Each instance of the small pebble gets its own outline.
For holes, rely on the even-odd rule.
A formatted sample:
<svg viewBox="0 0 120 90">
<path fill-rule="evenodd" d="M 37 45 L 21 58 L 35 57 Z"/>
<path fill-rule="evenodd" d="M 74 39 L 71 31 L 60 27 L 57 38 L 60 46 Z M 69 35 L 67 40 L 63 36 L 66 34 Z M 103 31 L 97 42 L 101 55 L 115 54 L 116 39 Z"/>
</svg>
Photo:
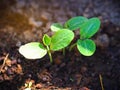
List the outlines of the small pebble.
<svg viewBox="0 0 120 90">
<path fill-rule="evenodd" d="M 107 34 L 101 34 L 103 35 L 99 35 L 95 41 L 98 47 L 99 46 L 102 48 L 108 47 L 110 42 L 109 38 Z"/>
<path fill-rule="evenodd" d="M 21 45 L 21 41 L 18 41 L 16 44 L 17 47 L 20 47 Z"/>
</svg>

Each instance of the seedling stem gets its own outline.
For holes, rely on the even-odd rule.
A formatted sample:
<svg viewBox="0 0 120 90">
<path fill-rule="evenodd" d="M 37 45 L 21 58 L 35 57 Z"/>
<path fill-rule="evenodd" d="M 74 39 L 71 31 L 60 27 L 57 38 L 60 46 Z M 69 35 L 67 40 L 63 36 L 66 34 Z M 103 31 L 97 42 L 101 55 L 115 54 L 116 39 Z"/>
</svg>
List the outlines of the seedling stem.
<svg viewBox="0 0 120 90">
<path fill-rule="evenodd" d="M 76 43 L 75 43 L 71 45 L 69 49 L 69 51 L 73 51 L 71 50 L 78 44 Z"/>
<path fill-rule="evenodd" d="M 63 54 L 65 57 L 65 48 L 63 48 Z"/>
<path fill-rule="evenodd" d="M 50 59 L 51 64 L 53 61 L 52 57 L 49 46 L 45 46 L 47 47 L 47 51 Z"/>
</svg>

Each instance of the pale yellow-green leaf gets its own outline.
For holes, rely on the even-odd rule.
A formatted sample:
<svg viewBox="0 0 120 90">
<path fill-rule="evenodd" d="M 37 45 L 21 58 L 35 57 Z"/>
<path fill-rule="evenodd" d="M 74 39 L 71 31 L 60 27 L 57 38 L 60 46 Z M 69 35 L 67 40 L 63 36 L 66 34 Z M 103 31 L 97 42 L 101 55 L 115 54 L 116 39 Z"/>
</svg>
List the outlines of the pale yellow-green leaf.
<svg viewBox="0 0 120 90">
<path fill-rule="evenodd" d="M 22 54 L 25 58 L 30 59 L 39 59 L 43 57 L 47 54 L 47 50 L 43 47 L 43 45 L 38 42 L 30 42 L 32 43 L 28 43 L 26 44 L 21 46 L 19 49 L 20 54 Z"/>
</svg>

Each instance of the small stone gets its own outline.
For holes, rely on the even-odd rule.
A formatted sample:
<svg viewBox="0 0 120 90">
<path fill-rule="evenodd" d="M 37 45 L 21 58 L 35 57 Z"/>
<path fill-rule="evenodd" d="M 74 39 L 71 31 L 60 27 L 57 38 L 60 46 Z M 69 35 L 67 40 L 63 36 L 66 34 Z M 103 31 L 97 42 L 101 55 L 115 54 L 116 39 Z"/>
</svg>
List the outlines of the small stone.
<svg viewBox="0 0 120 90">
<path fill-rule="evenodd" d="M 46 82 L 47 80 L 48 82 L 48 78 L 47 77 L 43 77 L 42 80 Z"/>
<path fill-rule="evenodd" d="M 102 48 L 108 47 L 109 46 L 109 42 L 110 42 L 109 38 L 107 34 L 101 34 L 103 35 L 99 35 L 95 41 L 98 47 L 99 46 Z"/>
<path fill-rule="evenodd" d="M 17 63 L 21 63 L 21 59 L 19 59 L 18 58 Z"/>
<path fill-rule="evenodd" d="M 16 44 L 17 47 L 20 47 L 21 45 L 21 41 L 18 41 Z"/>
</svg>

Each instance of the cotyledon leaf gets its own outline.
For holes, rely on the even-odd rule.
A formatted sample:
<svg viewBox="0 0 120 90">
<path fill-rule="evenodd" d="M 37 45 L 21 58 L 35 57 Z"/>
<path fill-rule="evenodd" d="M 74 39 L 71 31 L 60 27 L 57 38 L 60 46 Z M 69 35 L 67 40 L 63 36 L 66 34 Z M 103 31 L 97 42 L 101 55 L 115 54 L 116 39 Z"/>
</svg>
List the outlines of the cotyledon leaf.
<svg viewBox="0 0 120 90">
<path fill-rule="evenodd" d="M 43 38 L 43 42 L 45 46 L 46 46 L 50 45 L 51 41 L 51 37 L 50 37 L 46 34 L 44 34 Z"/>
<path fill-rule="evenodd" d="M 47 50 L 45 49 L 41 43 L 37 42 L 30 42 L 32 43 L 28 43 L 26 44 L 21 46 L 19 49 L 20 54 L 22 54 L 25 58 L 30 59 L 39 59 L 43 57 L 47 54 Z"/>
<path fill-rule="evenodd" d="M 59 23 L 53 23 L 50 28 L 51 28 L 52 31 L 55 32 L 61 29 L 63 29 L 63 26 Z"/>
</svg>

